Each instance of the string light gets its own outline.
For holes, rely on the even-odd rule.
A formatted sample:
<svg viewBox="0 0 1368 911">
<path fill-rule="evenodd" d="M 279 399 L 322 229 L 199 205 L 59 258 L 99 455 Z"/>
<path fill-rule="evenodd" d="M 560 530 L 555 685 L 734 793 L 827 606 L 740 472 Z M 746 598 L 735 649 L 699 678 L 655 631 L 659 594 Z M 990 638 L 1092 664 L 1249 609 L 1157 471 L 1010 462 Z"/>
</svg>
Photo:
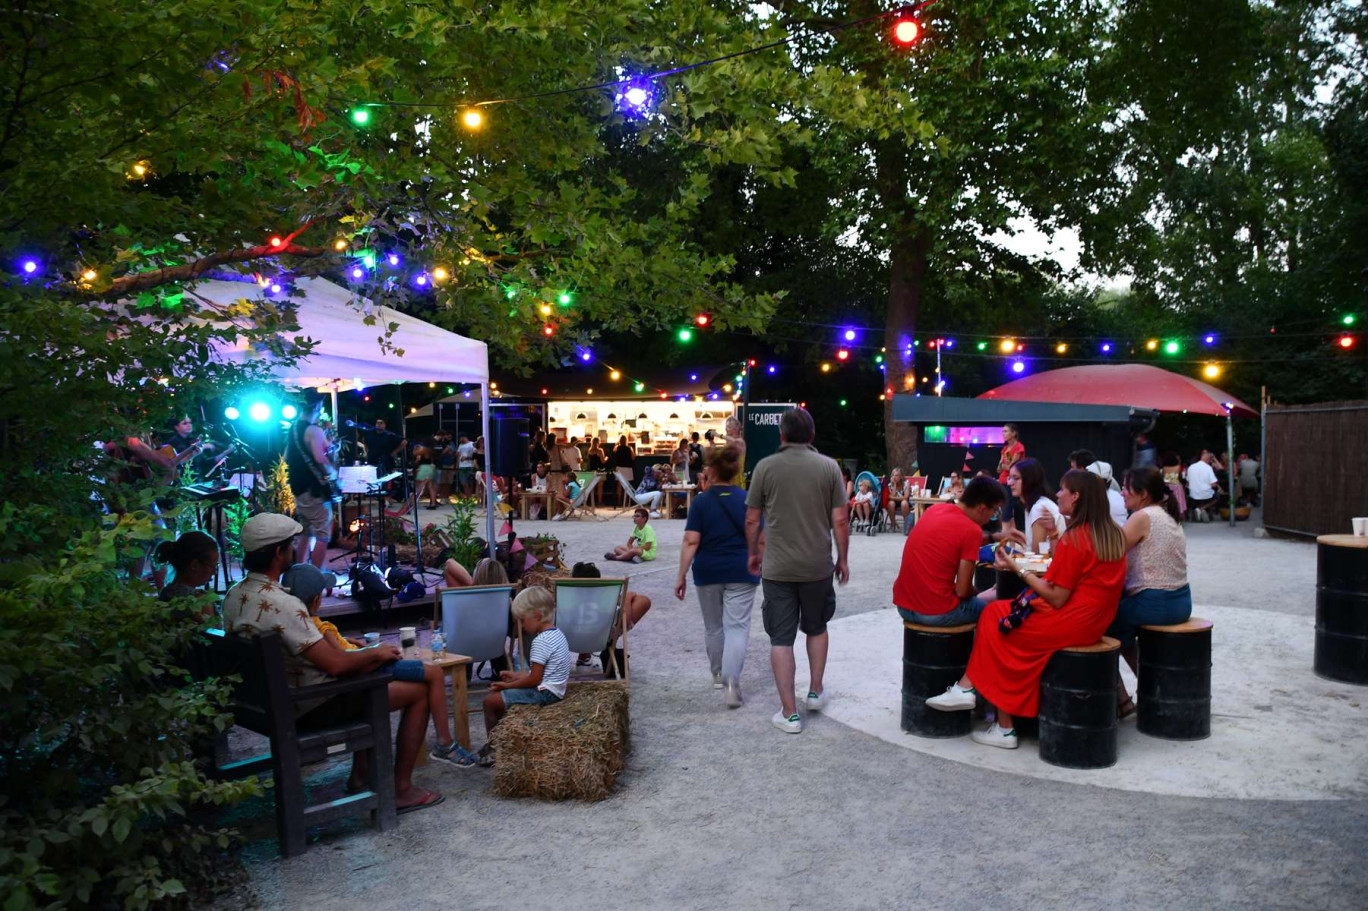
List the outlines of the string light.
<svg viewBox="0 0 1368 911">
<path fill-rule="evenodd" d="M 82 274 L 82 279 L 87 282 L 93 282 L 98 276 L 97 272 L 92 269 L 87 269 Z"/>
<path fill-rule="evenodd" d="M 908 16 L 900 14 L 893 27 L 892 34 L 896 43 L 906 46 L 915 43 L 920 35 L 921 29 L 916 20 Z"/>
<path fill-rule="evenodd" d="M 821 371 L 824 373 L 830 372 L 831 368 L 831 364 L 827 362 L 823 362 L 820 366 Z"/>
<path fill-rule="evenodd" d="M 1341 319 L 1342 324 L 1346 326 L 1352 326 L 1356 321 L 1356 316 L 1353 314 L 1346 314 Z"/>
<path fill-rule="evenodd" d="M 443 282 L 449 278 L 448 270 L 440 266 L 434 268 L 432 274 L 434 281 Z"/>
<path fill-rule="evenodd" d="M 1025 368 L 1024 363 L 1020 360 L 1015 360 L 1012 365 L 1012 371 L 1019 374 L 1023 372 Z"/>
<path fill-rule="evenodd" d="M 334 243 L 334 249 L 339 252 L 345 251 L 348 246 L 348 240 L 339 238 Z"/>
<path fill-rule="evenodd" d="M 1343 349 L 1350 349 L 1354 347 L 1355 343 L 1355 339 L 1352 335 L 1346 334 L 1340 337 L 1338 341 L 1339 346 Z"/>
<path fill-rule="evenodd" d="M 572 300 L 570 293 L 563 291 L 558 295 L 558 303 L 563 306 L 568 306 Z"/>
<path fill-rule="evenodd" d="M 550 324 L 543 325 L 543 334 L 548 337 L 554 336 L 556 330 L 554 326 Z"/>
<path fill-rule="evenodd" d="M 681 328 L 677 334 L 678 340 L 682 343 L 687 343 L 691 341 L 693 336 L 692 330 L 685 328 Z"/>
<path fill-rule="evenodd" d="M 1065 354 L 1068 349 L 1068 345 L 1064 343 L 1057 344 L 1055 349 L 1057 354 Z"/>
<path fill-rule="evenodd" d="M 1164 350 L 1167 355 L 1175 355 L 1179 353 L 1181 349 L 1180 343 L 1171 340 L 1165 343 Z"/>
<path fill-rule="evenodd" d="M 284 242 L 282 238 L 278 236 L 271 236 L 268 242 L 270 246 L 274 248 L 283 246 Z"/>
<path fill-rule="evenodd" d="M 1006 338 L 1000 344 L 1000 350 L 1004 353 L 1010 353 L 1014 351 L 1016 347 L 1016 342 L 1010 338 Z"/>
<path fill-rule="evenodd" d="M 139 177 L 143 177 L 147 175 L 149 168 L 147 164 L 141 161 L 136 163 L 132 166 L 132 170 L 135 175 Z"/>
<path fill-rule="evenodd" d="M 1104 342 L 1101 346 L 1100 349 L 1103 354 L 1110 354 L 1112 350 L 1112 344 L 1108 342 Z"/>
<path fill-rule="evenodd" d="M 845 341 L 850 342 L 855 341 L 857 334 L 854 329 L 845 329 L 844 336 Z"/>
<path fill-rule="evenodd" d="M 697 314 L 694 319 L 695 324 L 700 328 L 705 328 L 711 323 L 711 316 L 706 313 Z"/>
<path fill-rule="evenodd" d="M 612 370 L 610 373 L 610 380 L 616 381 L 620 379 L 621 375 L 618 370 Z"/>
<path fill-rule="evenodd" d="M 1204 376 L 1208 379 L 1215 379 L 1219 377 L 1221 373 L 1221 368 L 1216 363 L 1209 363 L 1204 366 L 1203 371 Z"/>
<path fill-rule="evenodd" d="M 484 116 L 481 111 L 475 108 L 470 108 L 461 113 L 461 122 L 468 130 L 478 130 L 482 128 L 484 123 Z"/>
<path fill-rule="evenodd" d="M 836 356 L 838 360 L 843 362 L 849 359 L 849 350 L 842 348 L 837 351 Z"/>
<path fill-rule="evenodd" d="M 976 346 L 977 351 L 985 351 L 987 347 L 987 342 L 983 341 L 979 341 Z"/>
<path fill-rule="evenodd" d="M 544 303 L 539 306 L 539 311 L 542 316 L 551 316 L 553 312 L 553 307 L 549 304 Z"/>
<path fill-rule="evenodd" d="M 351 121 L 358 126 L 364 126 L 368 125 L 371 119 L 371 115 L 369 109 L 365 107 L 358 107 L 351 110 L 350 115 Z"/>
<path fill-rule="evenodd" d="M 1151 339 L 1146 342 L 1146 349 L 1150 351 L 1155 351 L 1158 346 L 1158 341 L 1154 339 Z"/>
<path fill-rule="evenodd" d="M 392 252 L 386 255 L 386 260 L 389 266 L 393 268 L 399 266 L 401 262 L 401 258 L 399 254 Z"/>
<path fill-rule="evenodd" d="M 426 273 L 421 273 L 414 278 L 414 284 L 419 287 L 422 288 L 427 287 L 429 279 Z"/>
<path fill-rule="evenodd" d="M 777 367 L 774 365 L 770 365 L 766 367 L 766 372 L 770 375 L 774 375 L 777 371 Z"/>
<path fill-rule="evenodd" d="M 640 393 L 644 391 L 644 383 L 638 381 L 634 383 L 634 392 Z"/>
<path fill-rule="evenodd" d="M 580 353 L 580 358 L 582 362 L 590 362 L 592 359 L 592 354 L 589 350 L 585 350 Z"/>
<path fill-rule="evenodd" d="M 1217 339 L 1215 334 L 1208 333 L 1203 337 L 1203 341 L 1205 345 L 1210 346 L 1214 345 Z"/>
<path fill-rule="evenodd" d="M 373 252 L 367 251 L 362 257 L 362 261 L 368 270 L 376 267 L 376 258 Z"/>
<path fill-rule="evenodd" d="M 359 266 L 355 266 L 351 271 L 351 277 L 356 280 L 360 280 L 364 277 L 365 273 L 364 269 Z"/>
</svg>

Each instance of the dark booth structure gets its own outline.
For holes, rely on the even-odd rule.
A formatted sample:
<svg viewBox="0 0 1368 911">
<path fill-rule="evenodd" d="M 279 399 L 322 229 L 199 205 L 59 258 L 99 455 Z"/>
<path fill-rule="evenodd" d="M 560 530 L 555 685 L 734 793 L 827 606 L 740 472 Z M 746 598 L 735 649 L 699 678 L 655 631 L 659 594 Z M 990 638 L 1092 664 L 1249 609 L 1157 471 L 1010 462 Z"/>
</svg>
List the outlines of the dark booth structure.
<svg viewBox="0 0 1368 911">
<path fill-rule="evenodd" d="M 918 468 L 935 486 L 952 472 L 968 469 L 968 477 L 982 470 L 995 476 L 1002 444 L 1001 429 L 1005 423 L 1017 424 L 1027 456 L 1041 461 L 1052 484 L 1069 468 L 1068 457 L 1072 451 L 1085 448 L 1112 465 L 1117 479 L 1134 461 L 1134 434 L 1149 429 L 1158 415 L 1155 411 L 1124 406 L 1063 404 L 1057 403 L 901 395 L 894 395 L 893 420 L 918 425 Z"/>
</svg>

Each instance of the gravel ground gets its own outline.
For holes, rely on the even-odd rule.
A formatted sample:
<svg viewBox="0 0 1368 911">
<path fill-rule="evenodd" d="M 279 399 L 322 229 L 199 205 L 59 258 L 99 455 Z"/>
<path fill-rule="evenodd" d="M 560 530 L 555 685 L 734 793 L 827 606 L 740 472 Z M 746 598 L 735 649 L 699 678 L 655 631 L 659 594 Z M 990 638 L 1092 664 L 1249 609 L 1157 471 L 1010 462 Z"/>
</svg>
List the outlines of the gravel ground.
<svg viewBox="0 0 1368 911">
<path fill-rule="evenodd" d="M 556 898 L 601 908 L 971 908 L 1110 907 L 1362 908 L 1368 873 L 1361 859 L 1368 839 L 1368 801 L 1277 802 L 1173 797 L 1051 782 L 981 769 L 902 749 L 815 715 L 801 736 L 782 735 L 768 724 L 777 704 L 757 609 L 743 682 L 746 705 L 728 712 L 710 683 L 696 599 L 677 602 L 671 594 L 683 522 L 660 521 L 660 561 L 622 568 L 655 606 L 631 637 L 633 752 L 615 797 L 594 805 L 499 800 L 490 793 L 487 773 L 430 764 L 417 779 L 446 793 L 444 805 L 402 818 L 397 830 L 377 835 L 358 820 L 321 830 L 305 857 L 278 859 L 269 800 L 256 801 L 233 814 L 246 831 L 249 885 L 219 907 L 323 907 L 338 900 L 374 911 L 420 907 L 505 908 L 548 901 L 537 886 L 548 885 Z M 1198 602 L 1310 615 L 1314 608 L 1315 549 L 1308 543 L 1252 538 L 1252 523 L 1236 530 L 1211 524 L 1190 528 L 1191 579 Z M 838 617 L 885 607 L 903 541 L 900 535 L 852 540 L 852 582 L 838 592 Z M 519 532 L 552 531 L 564 540 L 570 560 L 594 559 L 631 529 L 626 519 L 612 522 L 519 523 Z M 311 781 L 321 793 L 340 792 L 345 764 L 317 768 Z M 807 684 L 805 658 L 799 657 L 799 688 Z"/>
</svg>

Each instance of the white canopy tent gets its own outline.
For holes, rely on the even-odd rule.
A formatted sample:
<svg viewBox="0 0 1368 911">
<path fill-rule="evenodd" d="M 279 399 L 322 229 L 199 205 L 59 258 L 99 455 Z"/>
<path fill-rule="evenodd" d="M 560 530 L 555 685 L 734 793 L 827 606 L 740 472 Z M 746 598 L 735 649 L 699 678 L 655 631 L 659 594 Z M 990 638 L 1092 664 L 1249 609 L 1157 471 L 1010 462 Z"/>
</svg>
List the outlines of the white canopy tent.
<svg viewBox="0 0 1368 911">
<path fill-rule="evenodd" d="M 479 384 L 484 436 L 489 439 L 489 378 L 487 345 L 440 328 L 415 317 L 356 296 L 348 289 L 322 278 L 300 278 L 293 286 L 304 294 L 278 300 L 295 308 L 300 331 L 289 334 L 290 339 L 315 341 L 313 353 L 293 364 L 270 364 L 271 352 L 254 349 L 240 336 L 234 346 L 219 345 L 215 353 L 223 360 L 239 362 L 265 361 L 273 376 L 284 384 L 299 388 L 314 388 L 332 393 L 335 415 L 337 392 L 396 382 L 438 382 Z M 261 289 L 254 284 L 210 279 L 196 284 L 185 292 L 213 310 L 224 311 L 245 299 L 259 298 Z M 486 537 L 491 557 L 495 554 L 493 486 L 486 485 Z M 397 327 L 385 338 L 390 323 Z"/>
</svg>

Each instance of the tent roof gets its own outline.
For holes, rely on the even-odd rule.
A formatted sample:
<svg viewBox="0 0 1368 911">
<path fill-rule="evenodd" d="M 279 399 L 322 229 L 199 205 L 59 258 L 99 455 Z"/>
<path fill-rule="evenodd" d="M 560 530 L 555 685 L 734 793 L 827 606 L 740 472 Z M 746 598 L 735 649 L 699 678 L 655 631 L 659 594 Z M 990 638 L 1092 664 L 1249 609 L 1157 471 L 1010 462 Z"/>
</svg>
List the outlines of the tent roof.
<svg viewBox="0 0 1368 911">
<path fill-rule="evenodd" d="M 1010 422 L 1091 423 L 1113 423 L 1128 424 L 1133 416 L 1153 417 L 1154 412 L 1125 406 L 1103 405 L 1077 405 L 1068 403 L 994 400 L 979 398 L 973 399 L 903 394 L 895 394 L 892 409 L 894 421 L 922 424 L 954 426 L 999 425 Z"/>
<path fill-rule="evenodd" d="M 485 383 L 488 379 L 488 357 L 485 343 L 469 339 L 393 309 L 377 305 L 339 285 L 322 278 L 300 278 L 295 285 L 304 295 L 289 298 L 301 330 L 290 338 L 316 341 L 315 351 L 292 366 L 282 365 L 271 371 L 281 382 L 300 387 L 323 387 L 343 390 L 386 383 L 419 381 Z M 186 292 L 207 304 L 224 307 L 259 294 L 256 285 L 232 281 L 210 280 L 197 283 Z M 235 345 L 218 347 L 218 355 L 226 360 L 245 360 L 270 356 L 251 349 L 241 336 Z M 386 347 L 379 344 L 387 324 L 398 324 Z M 374 325 L 366 325 L 365 317 L 374 316 Z"/>
<path fill-rule="evenodd" d="M 1258 416 L 1258 412 L 1242 401 L 1207 383 L 1147 364 L 1101 364 L 1070 367 L 1047 371 L 1012 381 L 982 394 L 979 398 L 989 399 L 1087 405 L 1121 405 L 1163 412 L 1176 412 L 1225 416 L 1228 412 L 1236 416 Z"/>
</svg>

